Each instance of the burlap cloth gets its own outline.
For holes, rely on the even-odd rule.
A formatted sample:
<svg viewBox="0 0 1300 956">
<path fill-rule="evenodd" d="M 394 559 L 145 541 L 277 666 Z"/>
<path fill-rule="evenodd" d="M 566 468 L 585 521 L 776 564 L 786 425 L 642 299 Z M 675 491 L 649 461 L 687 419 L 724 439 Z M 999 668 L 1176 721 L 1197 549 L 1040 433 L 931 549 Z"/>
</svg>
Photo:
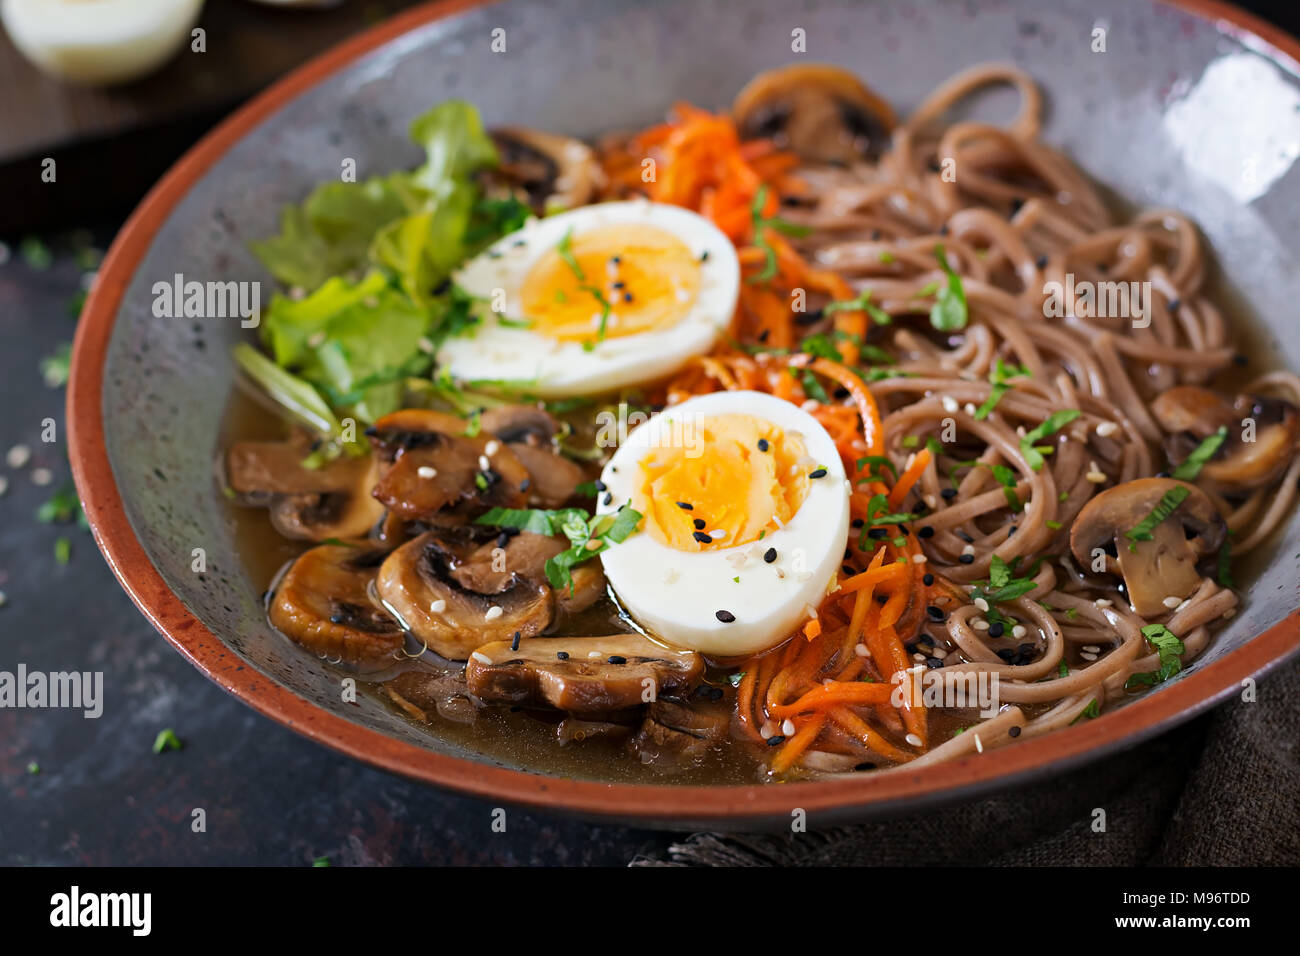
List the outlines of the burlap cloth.
<svg viewBox="0 0 1300 956">
<path fill-rule="evenodd" d="M 1300 662 L 1291 661 L 1259 682 L 1256 702 L 1233 701 L 1154 740 L 1045 783 L 1008 791 L 985 799 L 875 823 L 788 835 L 699 833 L 671 846 L 663 858 L 637 858 L 633 866 L 832 865 L 1300 865 Z M 1093 831 L 1093 809 L 1106 809 L 1106 832 Z"/>
</svg>

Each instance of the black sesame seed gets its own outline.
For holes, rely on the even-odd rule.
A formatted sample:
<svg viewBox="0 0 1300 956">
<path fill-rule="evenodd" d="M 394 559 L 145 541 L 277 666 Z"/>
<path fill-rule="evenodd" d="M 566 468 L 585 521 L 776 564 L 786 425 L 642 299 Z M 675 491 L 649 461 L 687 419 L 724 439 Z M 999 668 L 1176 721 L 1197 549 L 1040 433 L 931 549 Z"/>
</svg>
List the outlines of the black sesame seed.
<svg viewBox="0 0 1300 956">
<path fill-rule="evenodd" d="M 863 762 L 858 764 L 854 768 L 855 771 L 863 771 L 876 769 L 876 764 L 872 762 Z"/>
<path fill-rule="evenodd" d="M 946 500 L 951 500 L 957 496 L 957 490 L 953 488 L 945 488 L 941 490 L 941 497 Z"/>
<path fill-rule="evenodd" d="M 944 666 L 944 662 L 942 659 L 935 657 L 930 657 L 926 659 L 925 664 L 932 669 L 936 669 Z"/>
<path fill-rule="evenodd" d="M 763 554 L 763 560 L 767 563 L 773 563 L 777 557 L 777 552 L 775 548 L 770 548 Z"/>
<path fill-rule="evenodd" d="M 1177 312 L 1181 305 L 1181 300 L 1175 297 L 1174 299 L 1170 300 L 1167 307 L 1170 312 Z"/>
<path fill-rule="evenodd" d="M 510 535 L 505 531 L 503 529 L 498 535 L 496 539 L 496 544 L 498 548 L 505 548 L 510 539 Z"/>
<path fill-rule="evenodd" d="M 1233 361 L 1237 366 L 1244 367 L 1249 363 L 1248 357 L 1240 353 L 1233 356 Z"/>
<path fill-rule="evenodd" d="M 518 651 L 521 638 L 521 631 L 516 631 L 513 636 L 511 646 L 511 651 Z"/>
<path fill-rule="evenodd" d="M 770 445 L 766 439 L 760 438 L 757 443 L 758 450 L 765 452 L 769 450 Z"/>
<path fill-rule="evenodd" d="M 680 509 L 689 511 L 693 509 L 693 505 L 685 502 L 678 501 L 676 504 Z"/>
<path fill-rule="evenodd" d="M 611 504 L 613 499 L 612 492 L 607 492 L 604 497 L 602 501 L 603 505 L 607 506 Z"/>
<path fill-rule="evenodd" d="M 970 564 L 974 562 L 974 555 L 970 554 L 963 554 L 958 559 L 960 563 L 965 564 Z"/>
<path fill-rule="evenodd" d="M 766 343 L 770 334 L 770 329 L 763 329 L 760 333 L 757 340 L 761 343 Z"/>
<path fill-rule="evenodd" d="M 562 660 L 566 660 L 570 658 L 568 652 L 563 651 L 558 651 L 557 654 L 557 659 Z"/>
<path fill-rule="evenodd" d="M 1004 624 L 1000 622 L 996 622 L 991 624 L 988 630 L 989 635 L 994 638 L 1003 636 L 1004 630 Z"/>
<path fill-rule="evenodd" d="M 710 687 L 708 693 L 708 695 L 711 700 L 716 701 L 722 699 L 724 695 L 723 689 L 719 687 Z"/>
<path fill-rule="evenodd" d="M 520 483 L 520 491 L 527 491 L 531 485 L 531 478 L 524 478 Z"/>
<path fill-rule="evenodd" d="M 731 623 L 736 620 L 735 616 L 732 612 L 725 610 L 719 610 L 714 613 L 717 620 L 723 623 Z"/>
<path fill-rule="evenodd" d="M 618 665 L 624 664 L 628 661 L 625 657 L 617 655 L 612 655 L 608 657 L 609 664 Z"/>
<path fill-rule="evenodd" d="M 593 483 L 596 490 L 602 492 L 607 490 L 607 485 L 603 481 L 598 479 Z"/>
<path fill-rule="evenodd" d="M 708 260 L 710 253 L 708 249 L 702 251 L 699 257 L 699 261 L 704 262 Z"/>
<path fill-rule="evenodd" d="M 934 583 L 934 575 L 931 573 L 927 573 L 923 575 L 923 584 L 926 586 L 932 586 Z"/>
<path fill-rule="evenodd" d="M 853 576 L 857 571 L 851 566 L 847 564 L 843 564 L 841 567 L 841 573 L 847 577 Z"/>
<path fill-rule="evenodd" d="M 969 533 L 962 531 L 957 531 L 956 534 L 965 542 L 969 544 L 974 544 L 974 539 Z"/>
<path fill-rule="evenodd" d="M 854 518 L 851 522 L 851 526 L 854 528 L 861 528 L 865 524 L 864 519 L 860 518 Z"/>
<path fill-rule="evenodd" d="M 824 477 L 828 474 L 827 469 L 823 468 L 818 468 L 809 474 L 809 479 L 819 479 Z"/>
<path fill-rule="evenodd" d="M 1022 654 L 1029 655 L 1033 655 L 1037 650 L 1036 644 L 1031 643 L 1023 643 L 1019 645 L 1019 650 Z"/>
<path fill-rule="evenodd" d="M 1017 655 L 1012 650 L 1004 648 L 996 652 L 996 655 L 1007 663 L 1014 663 Z"/>
<path fill-rule="evenodd" d="M 704 529 L 706 525 L 705 520 L 701 518 L 697 518 L 693 520 L 694 529 L 700 530 Z"/>
<path fill-rule="evenodd" d="M 1019 737 L 1021 733 L 1021 727 L 1017 726 L 1013 726 L 1008 729 L 1008 735 L 1013 738 Z"/>
<path fill-rule="evenodd" d="M 927 525 L 920 528 L 917 533 L 920 538 L 927 539 L 933 536 L 935 534 L 933 527 Z"/>
<path fill-rule="evenodd" d="M 771 747 L 777 746 L 784 742 L 786 738 L 784 735 L 774 735 L 766 740 L 767 745 Z"/>
<path fill-rule="evenodd" d="M 874 540 L 881 540 L 887 536 L 887 531 L 883 528 L 872 528 L 867 531 L 868 537 Z"/>
<path fill-rule="evenodd" d="M 629 303 L 633 301 L 633 295 L 630 293 L 624 293 L 623 300 L 625 303 Z"/>
<path fill-rule="evenodd" d="M 929 605 L 926 609 L 927 614 L 934 622 L 941 622 L 945 620 L 945 614 L 943 610 L 937 606 L 933 605 Z"/>
<path fill-rule="evenodd" d="M 703 531 L 693 531 L 693 538 L 698 542 L 703 544 L 712 542 L 712 539 L 710 535 Z"/>
<path fill-rule="evenodd" d="M 1044 255 L 1036 259 L 1036 264 L 1039 269 L 1045 268 L 1048 263 L 1048 256 Z"/>
</svg>

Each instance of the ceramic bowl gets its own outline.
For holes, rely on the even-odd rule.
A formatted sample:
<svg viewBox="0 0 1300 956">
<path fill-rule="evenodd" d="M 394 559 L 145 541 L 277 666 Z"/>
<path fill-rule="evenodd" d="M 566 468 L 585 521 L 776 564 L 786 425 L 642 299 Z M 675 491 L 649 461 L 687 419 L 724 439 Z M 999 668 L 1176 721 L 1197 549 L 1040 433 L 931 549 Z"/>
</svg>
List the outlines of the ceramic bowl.
<svg viewBox="0 0 1300 956">
<path fill-rule="evenodd" d="M 1051 735 L 931 768 L 823 782 L 726 786 L 627 785 L 600 779 L 549 776 L 543 763 L 508 765 L 422 731 L 374 700 L 340 701 L 338 677 L 267 630 L 259 597 L 264 581 L 251 580 L 236 553 L 231 523 L 211 477 L 219 429 L 233 384 L 229 348 L 250 334 L 234 319 L 181 320 L 154 316 L 152 287 L 175 276 L 270 281 L 248 250 L 249 241 L 275 232 L 280 208 L 338 173 L 342 156 L 370 174 L 419 161 L 404 132 L 409 119 L 445 97 L 470 98 L 491 125 L 526 124 L 582 136 L 655 122 L 678 99 L 721 109 L 753 74 L 793 60 L 792 31 L 804 30 L 808 58 L 849 66 L 904 112 L 955 71 L 980 61 L 1011 60 L 1038 77 L 1049 103 L 1044 138 L 1068 151 L 1094 177 L 1136 205 L 1181 207 L 1197 219 L 1231 285 L 1262 323 L 1257 347 L 1300 369 L 1300 341 L 1291 324 L 1300 286 L 1293 250 L 1300 248 L 1300 173 L 1294 167 L 1300 135 L 1300 43 L 1231 7 L 1206 0 L 965 0 L 810 1 L 590 0 L 484 3 L 459 1 L 415 8 L 311 62 L 245 106 L 206 137 L 167 174 L 126 224 L 106 258 L 79 329 L 68 398 L 72 467 L 98 542 L 129 594 L 164 636 L 210 678 L 267 716 L 319 742 L 391 771 L 494 800 L 652 825 L 734 827 L 786 821 L 797 806 L 822 823 L 918 808 L 1047 775 L 1138 742 L 1216 704 L 1300 645 L 1300 516 L 1292 516 L 1268 562 L 1244 593 L 1244 610 L 1185 673 L 1121 709 Z M 195 547 L 206 549 L 207 573 L 190 570 Z M 1094 52 L 1094 30 L 1105 30 L 1106 52 Z M 505 38 L 506 52 L 492 52 L 493 35 Z M 995 94 L 986 109 L 1011 111 Z"/>
</svg>

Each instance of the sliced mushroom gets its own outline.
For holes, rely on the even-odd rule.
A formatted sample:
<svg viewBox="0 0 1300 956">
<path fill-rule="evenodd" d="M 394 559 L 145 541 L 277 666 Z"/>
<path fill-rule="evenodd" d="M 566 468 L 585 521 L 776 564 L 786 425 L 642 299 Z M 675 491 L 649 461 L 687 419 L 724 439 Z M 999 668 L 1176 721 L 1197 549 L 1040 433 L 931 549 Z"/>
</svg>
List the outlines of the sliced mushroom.
<svg viewBox="0 0 1300 956">
<path fill-rule="evenodd" d="M 342 456 L 313 469 L 302 464 L 309 450 L 304 442 L 290 440 L 282 442 L 249 441 L 233 444 L 226 457 L 226 480 L 233 491 L 259 503 L 269 500 L 270 518 L 275 528 L 286 537 L 314 541 L 365 537 L 381 518 L 385 509 L 369 494 L 379 476 L 373 456 L 358 457 Z"/>
<path fill-rule="evenodd" d="M 634 633 L 595 637 L 521 639 L 512 651 L 511 641 L 496 641 L 477 647 L 466 664 L 466 677 L 470 691 L 482 700 L 526 706 L 549 706 L 575 715 L 599 715 L 639 706 L 662 695 L 684 696 L 703 674 L 704 660 L 694 652 L 668 649 Z"/>
<path fill-rule="evenodd" d="M 867 88 L 852 72 L 824 64 L 790 65 L 759 74 L 739 93 L 733 105 L 733 117 L 742 139 L 771 139 L 779 148 L 791 150 L 809 162 L 845 164 L 866 159 L 875 160 L 887 144 L 897 120 L 889 104 Z"/>
<path fill-rule="evenodd" d="M 1215 454 L 1202 468 L 1198 477 L 1225 491 L 1245 491 L 1273 484 L 1291 464 L 1300 446 L 1300 409 L 1291 403 L 1275 397 L 1239 394 L 1231 403 L 1214 391 L 1196 386 L 1176 386 L 1160 394 L 1152 403 L 1152 414 L 1169 435 L 1165 446 L 1171 460 L 1179 463 L 1203 440 L 1222 428 L 1227 428 L 1227 437 Z M 1254 421 L 1253 441 L 1243 440 L 1246 421 Z"/>
<path fill-rule="evenodd" d="M 480 705 L 472 699 L 462 675 L 417 669 L 404 672 L 385 682 L 383 688 L 397 705 L 415 719 L 429 723 L 435 713 L 443 719 L 458 723 L 471 723 L 477 719 Z"/>
<path fill-rule="evenodd" d="M 644 721 L 629 744 L 643 763 L 660 765 L 681 766 L 697 762 L 727 738 L 730 721 L 730 714 L 725 708 L 710 704 L 689 704 L 668 698 L 657 700 L 648 707 Z"/>
<path fill-rule="evenodd" d="M 509 127 L 491 131 L 490 135 L 497 148 L 499 161 L 497 166 L 484 173 L 488 193 L 507 191 L 526 201 L 539 217 L 557 209 L 570 209 L 588 204 L 604 177 L 594 152 L 587 145 L 576 139 L 522 127 Z"/>
<path fill-rule="evenodd" d="M 1071 550 L 1083 568 L 1093 568 L 1094 551 L 1100 547 L 1106 554 L 1106 571 L 1122 575 L 1133 610 L 1150 619 L 1170 611 L 1166 598 L 1185 599 L 1199 586 L 1202 577 L 1196 566 L 1201 557 L 1217 550 L 1226 535 L 1225 523 L 1206 494 L 1192 484 L 1167 478 L 1144 478 L 1121 484 L 1102 492 L 1086 504 L 1073 523 L 1070 536 Z M 1133 540 L 1128 534 L 1149 518 L 1168 493 L 1177 488 L 1186 489 L 1187 495 L 1169 515 L 1150 529 L 1150 540 Z"/>
<path fill-rule="evenodd" d="M 571 569 L 571 587 L 561 587 L 556 592 L 556 617 L 560 620 L 579 613 L 591 607 L 607 593 L 607 583 L 601 566 L 598 561 L 590 561 Z"/>
<path fill-rule="evenodd" d="M 379 479 L 372 494 L 399 520 L 441 525 L 461 523 L 493 507 L 518 508 L 526 505 L 529 474 L 516 455 L 502 442 L 490 434 L 466 435 L 466 422 L 454 416 L 429 410 L 407 409 L 380 418 L 367 432 L 381 465 Z"/>
<path fill-rule="evenodd" d="M 463 661 L 478 645 L 495 640 L 510 640 L 516 633 L 529 638 L 546 630 L 554 616 L 553 590 L 546 584 L 513 572 L 492 583 L 470 574 L 455 575 L 464 563 L 460 548 L 435 532 L 428 532 L 399 547 L 382 563 L 375 587 L 381 599 L 403 620 L 414 636 L 444 658 Z M 488 591 L 474 590 L 473 585 L 489 587 Z"/>
<path fill-rule="evenodd" d="M 386 553 L 359 545 L 331 544 L 314 547 L 298 557 L 278 582 L 271 597 L 268 614 L 271 624 L 294 642 L 325 657 L 371 670 L 391 664 L 395 655 L 404 645 L 404 635 L 399 623 L 372 602 L 369 590 Z"/>
<path fill-rule="evenodd" d="M 560 745 L 564 746 L 572 742 L 581 742 L 589 740 L 626 737 L 634 729 L 634 725 L 607 721 L 599 721 L 566 716 L 556 727 L 556 737 Z"/>
<path fill-rule="evenodd" d="M 570 547 L 568 540 L 561 536 L 550 536 L 526 532 L 506 536 L 505 541 L 495 540 L 483 544 L 454 566 L 450 573 L 452 578 L 463 587 L 485 594 L 499 593 L 509 588 L 516 578 L 524 578 L 534 582 L 545 582 L 545 562 Z"/>
<path fill-rule="evenodd" d="M 543 409 L 527 405 L 509 405 L 486 410 L 480 418 L 481 428 L 507 444 L 528 471 L 530 480 L 528 487 L 529 503 L 540 508 L 559 508 L 572 498 L 585 475 L 580 466 L 559 454 L 555 439 L 559 426 L 555 419 Z"/>
</svg>

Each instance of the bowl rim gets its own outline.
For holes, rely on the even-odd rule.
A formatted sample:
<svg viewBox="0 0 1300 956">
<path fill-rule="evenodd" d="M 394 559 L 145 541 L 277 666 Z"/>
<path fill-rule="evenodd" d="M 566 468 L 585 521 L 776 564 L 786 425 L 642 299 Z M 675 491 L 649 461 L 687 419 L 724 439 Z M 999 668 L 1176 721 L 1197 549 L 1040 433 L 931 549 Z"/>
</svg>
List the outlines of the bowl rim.
<svg viewBox="0 0 1300 956">
<path fill-rule="evenodd" d="M 1258 677 L 1300 650 L 1300 609 L 1216 661 L 1101 717 L 1017 744 L 915 770 L 901 769 L 859 778 L 772 784 L 717 785 L 629 784 L 548 776 L 435 752 L 366 727 L 320 707 L 273 681 L 227 647 L 193 615 L 156 570 L 128 520 L 103 438 L 103 379 L 107 347 L 126 289 L 160 228 L 191 187 L 243 136 L 290 101 L 382 45 L 424 24 L 483 6 L 493 0 L 438 0 L 401 13 L 322 53 L 277 82 L 221 122 L 176 162 L 133 212 L 112 243 L 84 308 L 75 339 L 67 397 L 68 448 L 73 476 L 97 545 L 124 589 L 152 625 L 199 671 L 258 712 L 318 743 L 385 770 L 474 797 L 598 820 L 677 828 L 773 824 L 789 820 L 792 811 L 847 819 L 903 812 L 976 796 L 1062 771 L 1146 740 L 1226 700 L 1247 678 Z M 1273 25 L 1219 0 L 1152 0 L 1209 21 L 1275 60 L 1285 57 L 1300 65 L 1300 42 Z"/>
</svg>

